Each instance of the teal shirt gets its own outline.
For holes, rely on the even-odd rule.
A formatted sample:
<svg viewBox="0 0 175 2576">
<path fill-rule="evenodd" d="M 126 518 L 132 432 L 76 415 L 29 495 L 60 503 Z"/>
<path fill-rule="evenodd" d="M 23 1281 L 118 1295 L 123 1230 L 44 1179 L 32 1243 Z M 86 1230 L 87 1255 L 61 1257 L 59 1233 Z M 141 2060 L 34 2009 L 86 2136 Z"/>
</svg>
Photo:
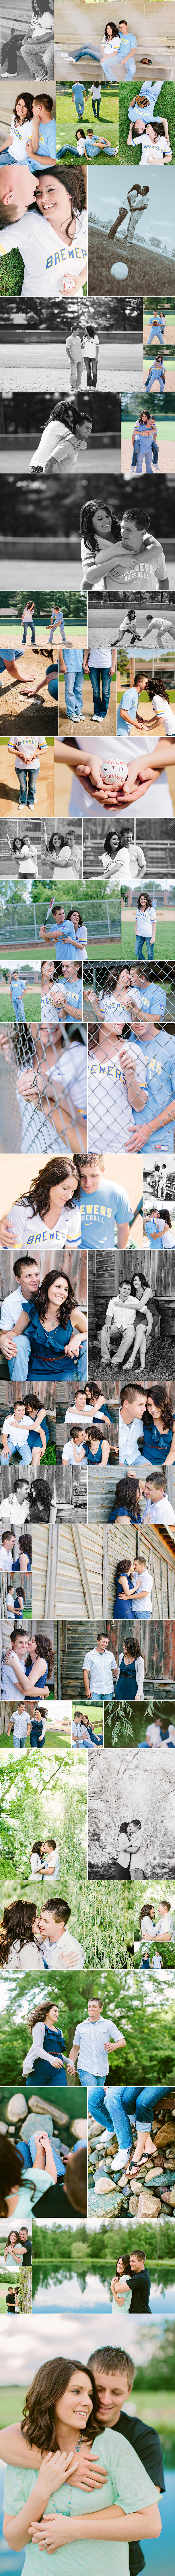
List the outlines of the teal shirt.
<svg viewBox="0 0 175 2576">
<path fill-rule="evenodd" d="M 72 2547 L 70 2541 L 68 2554 L 69 2576 L 80 2576 L 106 2576 L 107 2554 L 108 2552 L 108 2576 L 126 2576 L 129 2564 L 129 2542 L 124 2540 L 116 2543 L 116 2537 L 107 2541 L 98 2537 L 98 2518 L 97 2523 L 97 2537 L 81 2538 L 78 2545 L 73 2536 L 73 2517 L 102 2513 L 102 2496 L 104 2510 L 119 2503 L 126 2513 L 144 2510 L 148 2506 L 152 2507 L 156 2492 L 155 2488 L 140 2460 L 116 2427 L 97 2436 L 93 2447 L 94 2455 L 106 2469 L 105 2483 L 102 2489 L 87 2490 L 65 2484 L 54 2490 L 54 2459 L 53 2464 L 53 2492 L 45 2511 L 49 2516 L 52 2512 L 72 2519 Z M 31 2469 L 7 2467 L 5 2474 L 4 2503 L 5 2512 L 14 2516 L 19 2513 L 37 2482 L 37 2472 L 33 2469 L 31 2460 Z M 27 2542 L 24 2563 L 25 2576 L 40 2576 L 41 2555 L 38 2543 Z M 65 2576 L 65 2543 L 62 2549 L 59 2545 L 59 2561 L 56 2547 L 52 2554 L 52 2568 L 54 2576 Z M 50 2568 L 50 2558 L 45 2550 L 45 2566 Z"/>
</svg>

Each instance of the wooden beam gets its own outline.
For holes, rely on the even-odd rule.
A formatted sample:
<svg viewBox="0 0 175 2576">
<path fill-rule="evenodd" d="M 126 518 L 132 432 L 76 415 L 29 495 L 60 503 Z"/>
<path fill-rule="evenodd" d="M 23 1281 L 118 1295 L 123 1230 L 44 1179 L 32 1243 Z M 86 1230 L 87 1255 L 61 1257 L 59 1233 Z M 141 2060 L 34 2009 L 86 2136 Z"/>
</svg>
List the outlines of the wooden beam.
<svg viewBox="0 0 175 2576">
<path fill-rule="evenodd" d="M 84 1560 L 83 1553 L 79 1531 L 76 1524 L 72 1522 L 72 1537 L 82 1582 L 85 1602 L 89 1620 L 94 1622 L 94 1605 L 92 1601 L 88 1579 Z"/>
<path fill-rule="evenodd" d="M 49 1615 L 50 1620 L 54 1616 L 56 1591 L 57 1570 L 60 1538 L 60 1525 L 57 1526 L 54 1519 L 50 1516 L 48 1540 L 48 1549 L 47 1568 L 45 1598 L 44 1619 Z"/>
<path fill-rule="evenodd" d="M 103 1524 L 103 1555 L 102 1578 L 102 1617 L 106 1620 L 108 1616 L 108 1534 L 109 1536 L 108 1528 L 108 1524 Z"/>
</svg>

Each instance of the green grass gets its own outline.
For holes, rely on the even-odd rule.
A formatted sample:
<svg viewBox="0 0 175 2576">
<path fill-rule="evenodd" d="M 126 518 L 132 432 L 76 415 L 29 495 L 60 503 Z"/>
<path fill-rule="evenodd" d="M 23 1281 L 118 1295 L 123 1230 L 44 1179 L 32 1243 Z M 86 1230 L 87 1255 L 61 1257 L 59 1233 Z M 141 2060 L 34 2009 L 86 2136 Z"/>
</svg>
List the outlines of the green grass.
<svg viewBox="0 0 175 2576">
<path fill-rule="evenodd" d="M 76 150 L 76 129 L 78 124 L 82 125 L 85 138 L 88 127 L 92 128 L 95 142 L 104 134 L 108 142 L 118 151 L 119 136 L 118 89 L 112 92 L 105 87 L 102 94 L 99 120 L 93 117 L 91 90 L 92 84 L 85 80 L 86 96 L 83 117 L 81 111 L 79 117 L 75 106 L 72 101 L 72 91 L 73 81 L 66 95 L 57 89 L 57 125 L 56 134 L 57 160 L 64 143 L 65 147 L 64 159 L 65 165 L 71 162 L 73 149 L 76 154 L 77 163 L 79 157 Z M 103 165 L 108 162 L 108 154 L 99 150 L 98 157 L 98 163 L 103 159 Z M 75 69 L 75 81 L 79 79 L 79 65 Z M 84 161 L 83 168 L 89 165 Z"/>
<path fill-rule="evenodd" d="M 120 83 L 119 145 L 120 161 L 125 162 L 125 166 L 139 164 L 141 160 L 141 138 L 133 150 L 132 146 L 127 149 L 127 140 L 130 122 L 128 113 L 130 101 L 136 97 L 138 89 L 142 87 L 142 82 L 137 81 L 137 75 L 134 81 L 127 85 Z M 160 93 L 157 100 L 157 117 L 167 117 L 170 143 L 173 162 L 175 158 L 175 86 L 165 81 L 160 88 Z M 156 106 L 151 121 L 156 122 Z M 145 76 L 145 89 L 146 87 L 146 74 Z"/>
<path fill-rule="evenodd" d="M 41 1012 L 40 989 L 38 991 L 33 986 L 32 993 L 26 990 L 24 997 L 25 1011 L 26 1021 L 36 1020 L 40 1025 L 41 1017 Z M 10 1000 L 10 991 L 7 985 L 4 991 L 0 986 L 0 1022 L 9 1022 L 15 1024 L 15 1015 Z"/>
<path fill-rule="evenodd" d="M 162 914 L 162 920 L 157 923 L 156 934 L 154 945 L 154 963 L 175 960 L 175 912 L 173 922 L 169 923 L 169 915 Z M 135 915 L 130 910 L 129 914 L 122 913 L 121 937 L 121 955 L 123 963 L 134 962 L 135 956 Z M 142 963 L 148 965 L 146 943 Z"/>
<path fill-rule="evenodd" d="M 21 295 L 24 275 L 24 263 L 17 246 L 16 248 L 4 254 L 0 255 L 0 297 L 5 298 L 9 297 L 18 299 Z"/>
</svg>

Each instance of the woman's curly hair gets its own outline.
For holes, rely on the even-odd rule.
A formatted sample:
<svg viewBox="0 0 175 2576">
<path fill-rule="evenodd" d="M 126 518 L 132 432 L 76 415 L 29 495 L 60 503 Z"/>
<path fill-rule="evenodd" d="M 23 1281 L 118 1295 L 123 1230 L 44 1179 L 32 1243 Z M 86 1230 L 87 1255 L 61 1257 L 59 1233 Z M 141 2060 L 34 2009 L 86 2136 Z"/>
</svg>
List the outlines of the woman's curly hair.
<svg viewBox="0 0 175 2576">
<path fill-rule="evenodd" d="M 59 2449 L 56 2422 L 56 2406 L 66 2391 L 70 2381 L 75 2373 L 75 2361 L 66 2360 L 61 2357 L 45 2363 L 36 2374 L 31 2386 L 28 2390 L 23 2410 L 21 2429 L 31 2448 L 35 2443 L 41 2450 L 42 2454 L 52 2451 L 54 2455 Z M 97 2403 L 97 2392 L 92 2372 L 87 2364 L 85 2369 L 82 2362 L 76 2366 L 81 2369 L 85 2377 L 90 2379 L 92 2388 L 93 2410 L 86 2428 L 86 2439 L 91 2436 L 93 2430 L 96 2435 Z"/>
</svg>

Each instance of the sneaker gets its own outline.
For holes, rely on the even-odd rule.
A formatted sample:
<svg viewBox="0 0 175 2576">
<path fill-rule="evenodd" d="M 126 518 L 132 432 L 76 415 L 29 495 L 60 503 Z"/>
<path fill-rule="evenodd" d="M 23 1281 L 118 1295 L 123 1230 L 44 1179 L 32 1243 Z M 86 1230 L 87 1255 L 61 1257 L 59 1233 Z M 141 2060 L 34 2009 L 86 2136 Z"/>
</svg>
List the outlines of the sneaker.
<svg viewBox="0 0 175 2576">
<path fill-rule="evenodd" d="M 128 2163 L 128 2148 L 125 2149 L 119 2148 L 117 2154 L 114 2158 L 113 2163 L 113 2170 L 117 2171 L 116 2170 L 124 2167 L 124 2165 Z"/>
<path fill-rule="evenodd" d="M 103 720 L 101 717 L 101 710 L 99 715 L 93 712 L 93 713 L 92 720 L 91 718 L 92 723 L 104 721 Z"/>
</svg>

